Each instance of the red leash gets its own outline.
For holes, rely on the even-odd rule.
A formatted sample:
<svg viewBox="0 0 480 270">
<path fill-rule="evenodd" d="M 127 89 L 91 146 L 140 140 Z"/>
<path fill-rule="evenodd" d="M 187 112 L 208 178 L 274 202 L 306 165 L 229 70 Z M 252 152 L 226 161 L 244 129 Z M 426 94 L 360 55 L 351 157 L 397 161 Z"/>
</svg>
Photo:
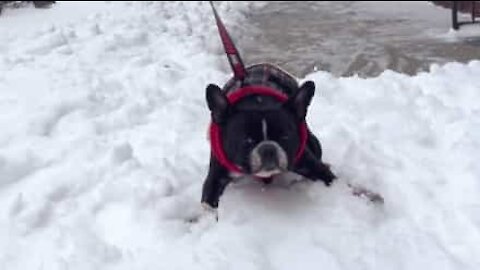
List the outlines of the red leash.
<svg viewBox="0 0 480 270">
<path fill-rule="evenodd" d="M 247 73 L 244 65 L 239 53 L 234 44 L 229 34 L 224 25 L 215 8 L 212 1 L 209 1 L 213 11 L 216 21 L 217 26 L 220 36 L 223 45 L 229 61 L 231 67 L 234 73 L 235 78 L 241 81 L 245 78 Z"/>
<path fill-rule="evenodd" d="M 209 1 L 215 17 L 217 26 L 224 49 L 234 74 L 234 79 L 243 82 L 247 75 L 247 71 L 244 65 L 239 53 L 218 14 L 214 6 L 212 1 Z M 211 151 L 220 164 L 231 172 L 240 173 L 244 173 L 243 169 L 238 166 L 229 160 L 224 150 L 222 142 L 221 127 L 216 123 L 211 122 L 209 133 L 211 147 Z M 260 85 L 251 85 L 249 86 L 243 87 L 227 96 L 229 104 L 233 105 L 245 97 L 251 95 L 260 95 L 272 97 L 283 103 L 288 100 L 288 96 L 280 93 L 268 87 Z M 305 122 L 301 122 L 298 127 L 299 131 L 300 143 L 295 156 L 295 162 L 299 162 L 302 157 L 306 147 L 308 136 L 308 129 Z"/>
</svg>

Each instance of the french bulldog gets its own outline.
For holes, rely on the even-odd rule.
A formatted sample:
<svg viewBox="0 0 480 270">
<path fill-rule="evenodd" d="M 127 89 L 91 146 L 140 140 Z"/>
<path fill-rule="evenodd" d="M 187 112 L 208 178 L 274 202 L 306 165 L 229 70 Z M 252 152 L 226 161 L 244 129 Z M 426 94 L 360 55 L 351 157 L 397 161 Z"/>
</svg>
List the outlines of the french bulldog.
<svg viewBox="0 0 480 270">
<path fill-rule="evenodd" d="M 336 178 L 329 166 L 322 161 L 322 148 L 320 142 L 308 128 L 305 122 L 308 108 L 315 93 L 315 84 L 311 81 L 306 81 L 300 86 L 291 75 L 277 67 L 269 64 L 259 64 L 247 68 L 248 75 L 240 84 L 233 79 L 222 88 L 214 84 L 206 86 L 206 99 L 211 115 L 210 139 L 212 149 L 208 174 L 204 182 L 201 201 L 204 208 L 212 210 L 218 207 L 220 198 L 226 187 L 235 177 L 249 176 L 267 183 L 271 182 L 273 177 L 290 171 L 313 181 L 323 181 L 328 187 Z"/>
</svg>

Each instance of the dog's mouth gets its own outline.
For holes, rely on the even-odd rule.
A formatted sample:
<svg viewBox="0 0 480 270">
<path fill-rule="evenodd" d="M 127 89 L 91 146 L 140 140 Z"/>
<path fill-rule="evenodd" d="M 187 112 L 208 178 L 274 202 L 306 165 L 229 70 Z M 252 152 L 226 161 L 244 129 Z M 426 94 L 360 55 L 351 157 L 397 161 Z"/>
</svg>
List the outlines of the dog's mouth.
<svg viewBox="0 0 480 270">
<path fill-rule="evenodd" d="M 252 151 L 250 158 L 250 167 L 253 175 L 260 178 L 269 178 L 275 175 L 285 172 L 288 166 L 287 157 L 285 152 L 276 142 L 270 141 L 265 141 L 256 146 Z"/>
<path fill-rule="evenodd" d="M 260 178 L 270 178 L 276 175 L 278 175 L 284 172 L 284 171 L 278 168 L 271 170 L 261 170 L 257 172 L 256 171 L 253 175 Z"/>
</svg>

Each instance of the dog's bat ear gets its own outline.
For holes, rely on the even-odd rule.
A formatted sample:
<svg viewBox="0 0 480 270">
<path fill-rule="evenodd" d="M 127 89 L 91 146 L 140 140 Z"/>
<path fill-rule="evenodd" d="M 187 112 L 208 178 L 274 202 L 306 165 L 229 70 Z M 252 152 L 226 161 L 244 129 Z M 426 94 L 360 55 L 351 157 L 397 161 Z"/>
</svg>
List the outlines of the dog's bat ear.
<svg viewBox="0 0 480 270">
<path fill-rule="evenodd" d="M 290 97 L 286 104 L 287 107 L 294 112 L 294 113 L 300 120 L 304 120 L 306 116 L 308 107 L 314 95 L 315 91 L 315 85 L 313 81 L 307 81 L 302 84 L 294 95 Z"/>
<path fill-rule="evenodd" d="M 226 114 L 228 107 L 228 101 L 226 95 L 222 91 L 220 87 L 214 84 L 209 84 L 206 89 L 206 98 L 208 106 L 212 114 L 212 121 L 216 123 L 221 123 L 224 118 Z"/>
</svg>

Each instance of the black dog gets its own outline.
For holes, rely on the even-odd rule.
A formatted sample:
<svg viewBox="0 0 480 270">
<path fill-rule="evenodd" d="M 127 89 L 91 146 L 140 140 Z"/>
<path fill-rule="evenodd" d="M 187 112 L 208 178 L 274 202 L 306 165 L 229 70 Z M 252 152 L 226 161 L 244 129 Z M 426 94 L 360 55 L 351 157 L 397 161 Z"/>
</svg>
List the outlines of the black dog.
<svg viewBox="0 0 480 270">
<path fill-rule="evenodd" d="M 222 89 L 218 85 L 210 84 L 206 89 L 206 99 L 211 112 L 212 122 L 210 129 L 210 138 L 212 150 L 208 175 L 203 185 L 202 204 L 207 208 L 217 208 L 220 197 L 226 187 L 234 177 L 248 175 L 263 181 L 269 183 L 272 177 L 285 172 L 294 172 L 314 181 L 321 180 L 327 185 L 331 184 L 335 177 L 328 166 L 322 162 L 322 149 L 319 141 L 308 129 L 305 122 L 307 110 L 315 91 L 315 86 L 312 81 L 308 81 L 299 86 L 296 80 L 286 72 L 277 67 L 267 64 L 260 64 L 247 68 L 247 76 L 241 83 L 234 79 L 230 80 Z"/>
</svg>

